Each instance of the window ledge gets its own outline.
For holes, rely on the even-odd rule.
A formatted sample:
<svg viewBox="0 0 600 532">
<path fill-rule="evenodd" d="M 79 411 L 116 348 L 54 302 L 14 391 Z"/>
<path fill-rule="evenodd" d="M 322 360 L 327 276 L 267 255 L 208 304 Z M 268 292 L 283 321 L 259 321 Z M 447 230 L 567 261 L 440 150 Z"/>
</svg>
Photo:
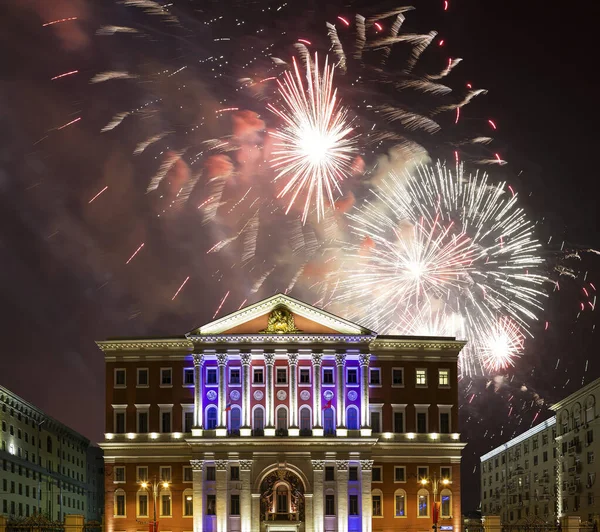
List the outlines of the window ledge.
<svg viewBox="0 0 600 532">
<path fill-rule="evenodd" d="M 416 384 L 415 387 L 418 388 L 428 388 L 428 385 L 426 384 Z"/>
<path fill-rule="evenodd" d="M 394 516 L 394 518 L 402 519 L 406 519 L 408 517 L 406 516 Z"/>
<path fill-rule="evenodd" d="M 299 382 L 298 387 L 311 387 L 312 385 L 312 383 L 300 383 Z"/>
<path fill-rule="evenodd" d="M 193 384 L 189 384 L 189 383 L 187 384 L 183 384 L 182 387 L 185 388 L 192 388 L 192 389 L 196 386 Z"/>
<path fill-rule="evenodd" d="M 265 387 L 265 383 L 252 383 L 252 386 L 255 387 Z"/>
<path fill-rule="evenodd" d="M 321 386 L 324 387 L 335 387 L 335 383 L 322 383 Z"/>
<path fill-rule="evenodd" d="M 275 387 L 280 388 L 284 387 L 288 387 L 290 385 L 287 383 L 277 383 L 276 382 Z"/>
<path fill-rule="evenodd" d="M 403 388 L 405 387 L 404 384 L 392 384 L 392 388 Z"/>
<path fill-rule="evenodd" d="M 114 385 L 114 389 L 124 389 L 128 387 L 125 385 Z"/>
<path fill-rule="evenodd" d="M 242 384 L 240 383 L 230 383 L 227 385 L 231 388 L 238 388 L 242 386 Z"/>
<path fill-rule="evenodd" d="M 438 388 L 441 389 L 451 389 L 451 385 L 447 384 L 448 385 L 438 385 Z"/>
<path fill-rule="evenodd" d="M 136 388 L 149 388 L 149 385 L 145 384 L 147 385 L 142 385 L 138 384 L 137 383 Z"/>
<path fill-rule="evenodd" d="M 162 384 L 161 383 L 160 388 L 171 388 L 174 386 L 171 384 Z"/>
<path fill-rule="evenodd" d="M 357 383 L 356 384 L 354 383 L 346 383 L 346 387 L 358 388 L 361 385 Z"/>
<path fill-rule="evenodd" d="M 218 387 L 218 383 L 205 383 L 204 386 L 208 388 L 214 388 Z"/>
<path fill-rule="evenodd" d="M 371 388 L 382 388 L 382 384 L 378 384 L 370 383 L 369 386 Z"/>
</svg>

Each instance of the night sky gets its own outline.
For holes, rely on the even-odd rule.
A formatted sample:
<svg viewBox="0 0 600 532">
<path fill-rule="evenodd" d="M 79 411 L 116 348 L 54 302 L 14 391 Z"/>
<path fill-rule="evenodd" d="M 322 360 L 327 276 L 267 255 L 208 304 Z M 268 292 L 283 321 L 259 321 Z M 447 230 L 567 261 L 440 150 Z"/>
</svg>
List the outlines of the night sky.
<svg viewBox="0 0 600 532">
<path fill-rule="evenodd" d="M 103 438 L 104 380 L 103 358 L 93 341 L 111 336 L 178 335 L 210 320 L 226 291 L 233 291 L 220 313 L 235 311 L 245 296 L 245 276 L 235 263 L 205 255 L 214 240 L 190 209 L 158 219 L 160 208 L 154 196 L 144 194 L 152 163 L 130 155 L 145 128 L 144 118 L 115 132 L 99 133 L 113 115 L 131 102 L 143 103 L 142 89 L 88 82 L 98 71 L 127 70 L 139 63 L 149 70 L 184 64 L 194 52 L 203 57 L 215 44 L 203 21 L 219 13 L 225 3 L 179 1 L 189 33 L 179 35 L 186 43 L 182 52 L 168 24 L 111 1 L 81 0 L 4 0 L 0 25 L 2 68 L 0 72 L 0 274 L 2 353 L 0 357 L 0 383 L 96 442 Z M 596 158 L 598 121 L 595 31 L 600 10 L 592 0 L 570 4 L 533 0 L 452 0 L 446 13 L 440 0 L 420 0 L 412 22 L 422 30 L 437 29 L 445 41 L 445 55 L 465 58 L 456 76 L 490 91 L 464 110 L 467 120 L 484 122 L 491 117 L 498 125 L 494 147 L 509 164 L 502 171 L 521 194 L 530 218 L 539 221 L 539 238 L 546 243 L 551 236 L 553 247 L 599 248 L 596 205 L 599 189 Z M 577 313 L 581 296 L 579 283 L 566 281 L 548 301 L 547 310 L 517 366 L 492 385 L 484 378 L 462 383 L 461 431 L 469 443 L 464 454 L 463 474 L 472 474 L 480 455 L 549 416 L 546 406 L 600 376 L 595 330 L 598 312 Z M 315 19 L 370 10 L 374 3 L 290 2 L 290 16 L 284 21 L 261 13 L 262 2 L 233 2 L 226 15 L 265 27 L 265 33 L 298 28 L 308 31 Z M 146 47 L 144 42 L 96 35 L 97 28 L 108 24 L 145 27 L 155 36 L 154 46 Z M 583 254 L 580 268 L 592 282 L 600 283 L 600 267 L 595 254 Z M 480 498 L 476 482 L 463 483 L 463 512 L 477 507 Z M 198 99 L 214 99 L 214 84 L 188 77 Z M 43 22 L 75 16 L 78 20 L 42 27 Z M 173 87 L 173 107 L 196 103 L 180 98 Z M 124 264 L 142 242 L 146 243 L 135 262 Z M 250 297 L 252 302 L 272 294 L 267 287 Z M 51 82 L 53 76 L 78 69 L 79 73 Z M 172 297 L 188 275 L 190 279 L 174 301 Z M 98 199 L 88 203 L 105 185 L 109 187 Z M 58 128 L 80 117 L 77 123 Z"/>
</svg>

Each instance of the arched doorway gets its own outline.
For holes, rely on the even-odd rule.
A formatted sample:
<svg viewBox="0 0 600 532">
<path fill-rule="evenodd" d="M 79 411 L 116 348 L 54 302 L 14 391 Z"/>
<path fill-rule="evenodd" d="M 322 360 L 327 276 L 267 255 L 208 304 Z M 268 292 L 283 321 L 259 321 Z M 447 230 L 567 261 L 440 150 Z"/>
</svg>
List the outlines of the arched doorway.
<svg viewBox="0 0 600 532">
<path fill-rule="evenodd" d="M 261 483 L 261 520 L 266 521 L 280 521 L 295 522 L 304 521 L 304 489 L 303 484 L 299 477 L 291 470 L 283 468 L 279 468 L 266 476 Z"/>
</svg>

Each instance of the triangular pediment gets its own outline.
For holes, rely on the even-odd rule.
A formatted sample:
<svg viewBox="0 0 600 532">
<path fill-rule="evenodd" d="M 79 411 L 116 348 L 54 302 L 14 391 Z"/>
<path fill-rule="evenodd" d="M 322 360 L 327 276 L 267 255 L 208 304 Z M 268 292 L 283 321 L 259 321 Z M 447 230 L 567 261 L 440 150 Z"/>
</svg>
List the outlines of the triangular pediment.
<svg viewBox="0 0 600 532">
<path fill-rule="evenodd" d="M 190 335 L 250 334 L 262 333 L 267 334 L 334 334 L 373 335 L 373 332 L 363 327 L 284 294 L 277 294 L 271 297 L 255 303 L 191 331 Z"/>
</svg>

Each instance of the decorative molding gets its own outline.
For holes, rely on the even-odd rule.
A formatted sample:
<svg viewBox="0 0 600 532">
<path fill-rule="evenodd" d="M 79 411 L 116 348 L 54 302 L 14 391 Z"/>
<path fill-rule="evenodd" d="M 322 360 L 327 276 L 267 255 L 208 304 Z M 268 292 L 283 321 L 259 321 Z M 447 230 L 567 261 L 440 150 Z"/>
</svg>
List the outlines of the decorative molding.
<svg viewBox="0 0 600 532">
<path fill-rule="evenodd" d="M 192 459 L 194 460 L 190 460 L 190 464 L 192 467 L 193 471 L 203 471 L 204 465 L 204 461 L 202 460 Z"/>
<path fill-rule="evenodd" d="M 323 471 L 325 466 L 325 461 L 323 460 L 311 460 L 313 469 L 313 471 Z"/>
<path fill-rule="evenodd" d="M 349 462 L 348 460 L 336 460 L 336 467 L 337 471 L 346 471 L 348 470 Z"/>
<path fill-rule="evenodd" d="M 121 340 L 117 340 L 97 341 L 96 343 L 101 350 L 105 353 L 113 351 L 163 351 L 168 350 L 172 351 L 193 350 L 193 344 L 189 339 L 177 338 L 167 339 L 143 339 L 129 340 L 125 339 Z"/>
<path fill-rule="evenodd" d="M 360 460 L 361 468 L 362 471 L 372 471 L 374 460 Z"/>
<path fill-rule="evenodd" d="M 333 391 L 329 390 L 325 390 L 323 394 L 323 398 L 324 397 L 326 401 L 330 401 L 333 399 L 334 395 Z"/>
<path fill-rule="evenodd" d="M 264 353 L 263 357 L 267 366 L 273 366 L 275 362 L 275 353 Z"/>
<path fill-rule="evenodd" d="M 240 359 L 243 366 L 250 366 L 252 357 L 252 354 L 250 353 L 241 353 L 240 355 Z"/>
<path fill-rule="evenodd" d="M 197 366 L 202 367 L 203 363 L 204 365 L 205 358 L 203 354 L 193 354 L 193 360 L 194 366 L 199 367 Z"/>
<path fill-rule="evenodd" d="M 211 401 L 213 401 L 217 399 L 217 393 L 216 391 L 211 389 L 206 394 L 207 399 Z"/>
<path fill-rule="evenodd" d="M 288 310 L 285 306 L 281 306 L 272 310 L 269 316 L 268 321 L 267 328 L 259 332 L 266 334 L 288 334 L 292 333 L 295 334 L 303 332 L 296 328 L 293 313 Z"/>
<path fill-rule="evenodd" d="M 322 353 L 312 353 L 312 365 L 316 367 L 320 367 L 322 363 L 323 355 Z"/>
<path fill-rule="evenodd" d="M 254 391 L 253 396 L 255 400 L 260 401 L 264 398 L 264 394 L 262 390 L 258 389 Z"/>
<path fill-rule="evenodd" d="M 369 344 L 373 339 L 372 335 L 325 334 L 279 334 L 275 335 L 261 334 L 246 334 L 228 335 L 210 334 L 212 335 L 190 336 L 194 343 L 203 344 L 259 344 L 272 343 L 283 344 L 287 343 L 292 344 L 309 343 L 318 344 L 342 343 L 355 344 Z"/>
<path fill-rule="evenodd" d="M 359 363 L 361 367 L 368 367 L 370 361 L 371 355 L 368 353 L 363 353 L 359 354 Z"/>
<path fill-rule="evenodd" d="M 346 359 L 346 354 L 339 353 L 335 355 L 336 366 L 344 366 Z"/>
<path fill-rule="evenodd" d="M 228 358 L 228 357 L 227 353 L 217 353 L 216 356 L 218 366 L 226 366 Z"/>
<path fill-rule="evenodd" d="M 229 395 L 230 395 L 230 399 L 234 401 L 238 401 L 240 399 L 241 395 L 239 391 L 237 390 L 232 390 Z"/>
<path fill-rule="evenodd" d="M 387 338 L 384 336 L 380 338 L 374 338 L 369 345 L 371 350 L 383 349 L 406 350 L 412 351 L 417 350 L 436 351 L 443 350 L 460 351 L 466 345 L 466 341 L 447 339 L 439 340 L 428 338 L 409 337 L 401 339 Z"/>
<path fill-rule="evenodd" d="M 358 395 L 356 391 L 354 390 L 349 390 L 347 396 L 350 401 L 356 401 L 358 397 Z"/>
<path fill-rule="evenodd" d="M 308 401 L 310 398 L 310 392 L 307 390 L 302 390 L 300 393 L 300 398 L 305 401 Z"/>
<path fill-rule="evenodd" d="M 285 401 L 287 398 L 287 392 L 284 390 L 280 389 L 277 393 L 276 395 L 278 400 L 283 401 Z"/>
<path fill-rule="evenodd" d="M 223 459 L 218 459 L 220 460 L 215 460 L 215 466 L 217 471 L 226 471 L 227 469 L 228 464 L 229 460 Z"/>
<path fill-rule="evenodd" d="M 239 462 L 241 471 L 251 471 L 253 462 L 253 460 L 249 459 L 247 460 L 240 460 Z"/>
<path fill-rule="evenodd" d="M 288 362 L 290 366 L 294 366 L 297 365 L 298 361 L 298 353 L 288 353 Z"/>
</svg>

